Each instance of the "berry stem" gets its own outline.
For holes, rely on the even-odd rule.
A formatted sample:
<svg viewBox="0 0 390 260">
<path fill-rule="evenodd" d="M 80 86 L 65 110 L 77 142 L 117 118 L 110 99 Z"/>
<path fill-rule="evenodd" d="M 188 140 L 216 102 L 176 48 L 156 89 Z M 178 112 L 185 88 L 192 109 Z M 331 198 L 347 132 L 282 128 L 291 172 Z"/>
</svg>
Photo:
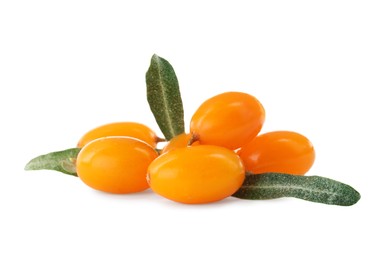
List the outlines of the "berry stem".
<svg viewBox="0 0 390 260">
<path fill-rule="evenodd" d="M 195 133 L 191 133 L 191 137 L 188 142 L 187 145 L 188 146 L 190 146 L 194 143 L 198 141 L 199 141 L 199 135 Z"/>
</svg>

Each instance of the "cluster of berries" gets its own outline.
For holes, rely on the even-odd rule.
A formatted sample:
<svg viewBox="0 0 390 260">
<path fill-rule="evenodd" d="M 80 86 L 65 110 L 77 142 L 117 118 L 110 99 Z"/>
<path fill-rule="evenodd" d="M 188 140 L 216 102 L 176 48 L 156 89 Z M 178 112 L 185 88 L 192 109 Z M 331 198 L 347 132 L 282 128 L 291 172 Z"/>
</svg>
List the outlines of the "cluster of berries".
<svg viewBox="0 0 390 260">
<path fill-rule="evenodd" d="M 150 187 L 154 192 L 173 201 L 190 204 L 207 203 L 221 200 L 235 193 L 242 186 L 246 174 L 260 174 L 270 172 L 304 175 L 311 167 L 315 158 L 315 153 L 311 142 L 301 134 L 289 131 L 279 131 L 260 134 L 265 118 L 265 111 L 261 103 L 252 95 L 240 92 L 227 92 L 215 96 L 205 101 L 194 114 L 190 123 L 190 132 L 177 135 L 167 142 L 162 150 L 157 149 L 157 143 L 164 141 L 156 136 L 155 132 L 145 125 L 132 122 L 123 122 L 108 124 L 94 129 L 85 134 L 78 143 L 78 147 L 82 148 L 77 157 L 76 164 L 77 174 L 84 183 L 97 190 L 118 194 L 140 192 Z"/>
</svg>

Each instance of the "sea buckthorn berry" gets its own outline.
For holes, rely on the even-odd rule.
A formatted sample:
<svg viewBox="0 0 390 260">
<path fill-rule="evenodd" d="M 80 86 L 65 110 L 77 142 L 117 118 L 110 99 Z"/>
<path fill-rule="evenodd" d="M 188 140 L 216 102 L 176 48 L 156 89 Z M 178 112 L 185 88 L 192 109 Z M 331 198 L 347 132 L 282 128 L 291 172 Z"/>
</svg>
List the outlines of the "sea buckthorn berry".
<svg viewBox="0 0 390 260">
<path fill-rule="evenodd" d="M 233 150 L 238 148 L 249 142 L 258 134 L 262 127 L 265 119 L 265 111 L 262 105 L 254 96 L 240 92 L 227 92 L 215 96 L 205 101 L 197 110 L 192 117 L 190 125 L 190 131 L 197 137 L 201 144 L 208 144 L 222 146 Z"/>
<path fill-rule="evenodd" d="M 179 148 L 184 148 L 188 146 L 190 141 L 193 137 L 193 135 L 192 134 L 182 133 L 172 138 L 164 147 L 161 153 L 161 154 Z M 192 143 L 191 142 L 191 146 L 198 145 L 199 143 L 200 142 L 196 141 Z"/>
<path fill-rule="evenodd" d="M 98 138 L 110 136 L 124 136 L 136 138 L 145 142 L 155 148 L 157 143 L 161 139 L 156 136 L 153 130 L 146 126 L 142 124 L 134 122 L 114 122 L 116 123 L 111 123 L 100 126 L 93 129 L 86 133 L 79 141 L 77 146 L 81 148 L 89 142 Z"/>
<path fill-rule="evenodd" d="M 304 136 L 298 133 L 289 131 L 276 131 L 263 134 L 258 136 L 249 143 L 242 147 L 238 152 L 239 155 L 243 161 L 246 171 L 256 174 L 270 172 L 278 172 L 299 175 L 303 175 L 310 169 L 314 162 L 315 158 L 315 152 L 312 143 Z"/>
<path fill-rule="evenodd" d="M 199 145 L 182 148 L 177 148 L 160 156 L 151 163 L 148 169 L 148 179 L 151 189 L 158 194 L 173 201 L 190 204 L 208 203 L 221 200 L 231 195 L 239 189 L 244 181 L 245 175 L 244 167 L 239 156 L 232 151 L 222 147 L 207 145 Z"/>
<path fill-rule="evenodd" d="M 158 155 L 156 151 L 149 145 L 136 139 L 128 137 L 103 137 L 90 142 L 82 148 L 78 155 L 76 162 L 76 166 L 77 174 L 83 182 L 92 188 L 102 191 L 119 194 L 138 192 L 148 188 L 148 184 L 146 180 L 147 169 L 149 165 Z"/>
</svg>

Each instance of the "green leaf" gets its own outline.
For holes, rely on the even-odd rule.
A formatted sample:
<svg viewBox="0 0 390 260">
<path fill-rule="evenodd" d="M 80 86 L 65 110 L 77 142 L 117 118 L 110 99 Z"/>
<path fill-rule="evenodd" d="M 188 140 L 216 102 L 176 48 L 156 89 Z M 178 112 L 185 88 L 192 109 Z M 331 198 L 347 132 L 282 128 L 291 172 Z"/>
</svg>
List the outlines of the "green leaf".
<svg viewBox="0 0 390 260">
<path fill-rule="evenodd" d="M 360 195 L 355 189 L 348 185 L 328 178 L 317 176 L 302 176 L 278 173 L 266 173 L 264 174 L 248 174 L 242 186 L 233 196 L 242 199 L 258 200 L 271 199 L 285 197 L 293 197 L 314 202 L 334 205 L 347 206 L 353 205 L 359 201 Z"/>
<path fill-rule="evenodd" d="M 151 64 L 146 74 L 147 98 L 150 108 L 162 132 L 167 140 L 169 140 L 175 136 L 184 132 L 184 113 L 182 101 L 180 93 L 179 84 L 173 68 L 168 61 L 154 54 L 151 59 Z"/>
<path fill-rule="evenodd" d="M 39 156 L 33 159 L 25 165 L 25 170 L 40 170 L 45 169 L 58 171 L 70 175 L 77 176 L 75 163 L 78 154 L 81 149 L 79 148 L 72 148 L 66 150 L 54 152 Z"/>
</svg>

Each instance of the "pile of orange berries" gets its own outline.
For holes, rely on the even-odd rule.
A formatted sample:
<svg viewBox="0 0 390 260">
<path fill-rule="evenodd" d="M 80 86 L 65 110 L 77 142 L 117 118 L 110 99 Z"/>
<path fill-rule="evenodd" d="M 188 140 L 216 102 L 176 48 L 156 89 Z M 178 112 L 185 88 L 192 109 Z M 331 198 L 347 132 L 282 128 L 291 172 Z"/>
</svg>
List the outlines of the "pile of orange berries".
<svg viewBox="0 0 390 260">
<path fill-rule="evenodd" d="M 157 143 L 162 141 L 150 128 L 142 124 L 131 122 L 121 122 L 104 125 L 94 129 L 85 134 L 78 143 L 78 147 L 82 148 L 77 158 L 76 164 L 77 174 L 84 183 L 93 188 L 101 191 L 120 194 L 138 192 L 151 188 L 156 193 L 173 201 L 191 204 L 219 201 L 235 193 L 243 184 L 246 173 L 256 174 L 275 172 L 303 175 L 311 168 L 315 158 L 315 153 L 311 142 L 301 134 L 289 131 L 279 131 L 260 134 L 265 118 L 265 111 L 262 105 L 254 96 L 240 92 L 227 92 L 215 96 L 205 101 L 194 114 L 190 123 L 190 133 L 182 133 L 171 139 L 162 150 L 157 149 Z"/>
</svg>

